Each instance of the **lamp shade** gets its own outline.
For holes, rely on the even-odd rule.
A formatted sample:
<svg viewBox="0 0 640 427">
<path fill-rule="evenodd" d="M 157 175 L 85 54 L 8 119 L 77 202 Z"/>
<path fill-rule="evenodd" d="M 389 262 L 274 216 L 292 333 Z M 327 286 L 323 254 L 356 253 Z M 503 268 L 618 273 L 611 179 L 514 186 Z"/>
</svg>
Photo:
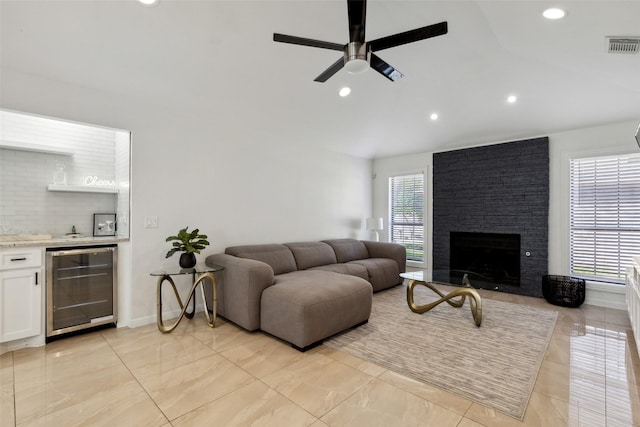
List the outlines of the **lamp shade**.
<svg viewBox="0 0 640 427">
<path fill-rule="evenodd" d="M 367 218 L 366 222 L 366 226 L 367 230 L 383 230 L 383 218 L 381 217 L 370 217 L 372 218 Z"/>
</svg>

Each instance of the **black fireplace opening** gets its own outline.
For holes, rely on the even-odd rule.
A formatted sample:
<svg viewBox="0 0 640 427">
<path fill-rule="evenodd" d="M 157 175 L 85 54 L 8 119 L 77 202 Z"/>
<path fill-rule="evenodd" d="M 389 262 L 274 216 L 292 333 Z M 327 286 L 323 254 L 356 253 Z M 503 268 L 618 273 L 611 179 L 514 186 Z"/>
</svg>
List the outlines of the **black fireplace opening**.
<svg viewBox="0 0 640 427">
<path fill-rule="evenodd" d="M 498 288 L 502 285 L 515 286 L 520 287 L 520 234 L 461 232 L 450 232 L 450 274 L 455 277 L 467 274 L 472 286 L 480 288 Z"/>
</svg>

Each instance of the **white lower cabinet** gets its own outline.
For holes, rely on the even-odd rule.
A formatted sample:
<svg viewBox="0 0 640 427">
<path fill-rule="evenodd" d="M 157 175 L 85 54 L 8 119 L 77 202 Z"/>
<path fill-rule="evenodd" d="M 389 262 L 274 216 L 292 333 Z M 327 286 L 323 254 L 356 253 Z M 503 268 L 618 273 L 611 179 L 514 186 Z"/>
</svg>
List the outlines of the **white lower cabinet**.
<svg viewBox="0 0 640 427">
<path fill-rule="evenodd" d="M 3 262 L 0 268 L 0 343 L 39 335 L 42 331 L 42 300 L 43 294 L 42 249 L 29 249 L 25 250 L 1 251 Z"/>
</svg>

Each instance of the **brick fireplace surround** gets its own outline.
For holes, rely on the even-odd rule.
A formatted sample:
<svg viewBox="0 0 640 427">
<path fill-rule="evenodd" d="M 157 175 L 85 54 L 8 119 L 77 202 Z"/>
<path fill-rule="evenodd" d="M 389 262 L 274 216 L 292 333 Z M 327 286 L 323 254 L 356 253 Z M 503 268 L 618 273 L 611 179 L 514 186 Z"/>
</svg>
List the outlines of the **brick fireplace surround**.
<svg viewBox="0 0 640 427">
<path fill-rule="evenodd" d="M 549 142 L 547 137 L 439 153 L 433 155 L 433 270 L 449 270 L 450 244 L 450 232 L 501 233 L 520 234 L 520 286 L 501 286 L 499 290 L 529 296 L 542 297 L 541 284 L 543 275 L 547 274 L 548 262 L 549 157 Z"/>
</svg>

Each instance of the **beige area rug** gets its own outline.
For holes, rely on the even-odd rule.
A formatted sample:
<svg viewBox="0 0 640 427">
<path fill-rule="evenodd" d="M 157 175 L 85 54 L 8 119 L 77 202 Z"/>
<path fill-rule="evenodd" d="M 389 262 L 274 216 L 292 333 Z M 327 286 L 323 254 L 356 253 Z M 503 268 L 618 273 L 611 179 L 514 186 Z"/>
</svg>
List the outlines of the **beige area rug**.
<svg viewBox="0 0 640 427">
<path fill-rule="evenodd" d="M 518 419 L 522 420 L 556 321 L 558 312 L 483 298 L 483 318 L 481 327 L 475 327 L 467 300 L 462 308 L 455 308 L 443 303 L 423 315 L 411 312 L 406 301 L 406 286 L 397 286 L 391 289 L 374 294 L 372 313 L 368 323 L 327 340 L 325 344 L 372 362 L 398 373 L 454 393 Z M 417 305 L 436 300 L 437 296 L 423 286 L 417 286 L 414 294 Z"/>
</svg>

